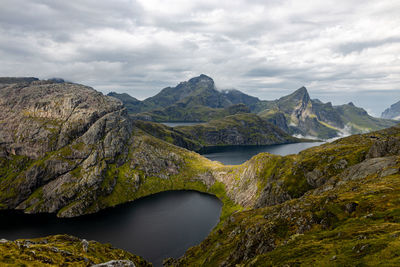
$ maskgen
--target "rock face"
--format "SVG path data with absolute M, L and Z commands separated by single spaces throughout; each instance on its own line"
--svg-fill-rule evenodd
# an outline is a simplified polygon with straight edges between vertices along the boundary
M 194 153 L 175 147 L 150 136 L 134 126 L 121 102 L 114 98 L 105 96 L 86 86 L 68 83 L 55 83 L 51 81 L 33 81 L 29 83 L 0 84 L 0 208 L 13 208 L 22 209 L 29 213 L 50 212 L 62 217 L 71 217 L 94 212 L 106 207 L 133 200 L 144 195 L 170 189 L 190 187 L 192 182 L 182 183 L 183 180 L 192 180 L 197 176 L 201 180 L 202 174 L 193 172 L 189 164 L 201 164 L 205 159 Z M 164 181 L 168 186 L 161 188 L 144 186 L 154 181 L 159 178 L 161 185 Z M 180 183 L 175 184 L 169 180 L 174 179 Z M 185 174 L 190 171 L 192 175 Z
M 381 118 L 387 119 L 400 120 L 400 101 L 392 105 L 381 114 Z
M 314 136 L 324 139 L 335 137 L 340 134 L 357 133 L 362 133 L 393 126 L 395 122 L 388 120 L 380 119 L 369 116 L 367 112 L 361 108 L 355 107 L 353 103 L 337 106 L 333 106 L 330 102 L 323 103 L 317 99 L 311 99 L 305 87 L 301 87 L 293 93 L 289 95 L 273 101 L 262 101 L 255 105 L 252 112 L 257 112 L 262 117 L 271 121 L 281 128 L 292 134 L 300 134 L 304 136 Z M 283 120 L 279 118 L 277 114 L 283 114 L 286 118 L 286 126 Z

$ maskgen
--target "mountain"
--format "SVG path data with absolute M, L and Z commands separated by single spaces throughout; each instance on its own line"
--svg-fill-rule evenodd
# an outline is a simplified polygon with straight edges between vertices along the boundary
M 400 101 L 392 105 L 382 113 L 381 117 L 385 119 L 387 119 L 400 120 Z
M 137 120 L 134 123 L 136 127 L 155 137 L 184 148 L 195 151 L 201 151 L 206 148 L 211 146 L 263 145 L 279 144 L 301 142 L 302 140 L 291 136 L 276 126 L 261 118 L 255 114 L 247 113 L 240 113 L 197 125 L 169 127 L 165 125 L 153 122 Z
M 231 145 L 265 145 L 291 143 L 296 142 L 302 141 L 289 135 L 279 128 L 254 114 L 245 113 L 228 116 L 218 120 L 213 120 L 207 123 L 190 126 L 179 126 L 173 128 L 178 132 L 180 132 L 191 139 L 197 141 L 204 146 Z
M 398 266 L 400 262 L 398 252 L 400 229 L 400 210 L 398 203 L 400 188 L 399 158 L 400 154 L 400 126 L 362 135 L 355 135 L 303 151 L 297 155 L 279 156 L 261 153 L 242 165 L 225 173 L 228 195 L 247 208 L 232 214 L 220 223 L 204 241 L 197 246 L 191 248 L 179 259 L 168 259 L 163 262 L 167 266 L 329 266 Z
M 182 82 L 175 87 L 168 87 L 163 89 L 155 96 L 148 98 L 141 102 L 133 98 L 129 98 L 124 94 L 111 93 L 108 95 L 118 98 L 127 106 L 130 113 L 140 113 L 134 115 L 135 118 L 143 120 L 160 121 L 207 121 L 220 118 L 240 112 L 244 110 L 248 113 L 249 107 L 243 107 L 243 104 L 250 106 L 259 101 L 258 98 L 247 95 L 237 90 L 226 90 L 222 92 L 216 90 L 213 79 L 203 74 L 199 76 L 192 78 L 186 82 Z
M 196 189 L 200 191 L 212 192 L 224 199 L 217 182 L 202 173 L 215 164 L 195 153 L 172 145 L 151 136 L 135 126 L 121 102 L 113 97 L 105 96 L 89 87 L 76 84 L 34 80 L 30 82 L 12 79 L 2 79 L 8 82 L 0 84 L 0 209 L 19 209 L 29 213 L 38 213 L 42 212 L 55 213 L 60 217 L 72 217 L 95 212 L 101 209 L 133 200 L 142 196 L 170 189 Z M 10 85 L 9 81 L 18 81 Z
M 342 134 L 348 134 L 363 133 L 388 127 L 395 125 L 394 121 L 371 117 L 364 109 L 356 107 L 353 103 L 337 106 L 333 106 L 330 102 L 324 103 L 317 99 L 311 99 L 306 88 L 302 87 L 291 94 L 274 101 L 262 101 L 258 103 L 253 111 L 258 113 L 258 115 L 272 122 L 277 120 L 277 126 L 283 129 L 287 129 L 290 134 L 299 134 L 305 136 L 315 136 L 319 138 L 326 139 L 338 136 Z M 284 122 L 282 114 L 285 116 L 286 126 Z
M 133 119 L 153 121 L 171 121 L 206 122 L 239 113 L 254 113 L 288 133 L 294 135 L 311 136 L 326 139 L 349 134 L 362 133 L 385 128 L 394 125 L 395 121 L 376 118 L 371 116 L 364 110 L 355 106 L 351 103 L 334 107 L 330 102 L 324 103 L 317 99 L 311 99 L 306 88 L 302 87 L 291 94 L 272 101 L 264 100 L 245 94 L 236 89 L 219 91 L 215 89 L 214 81 L 209 77 L 203 74 L 175 86 L 164 88 L 160 93 L 143 101 L 138 100 L 126 94 L 109 93 L 109 95 L 119 99 L 126 105 Z
M 111 92 L 107 95 L 116 98 L 122 101 L 122 102 L 126 108 L 129 113 L 137 113 L 141 112 L 143 105 L 141 101 L 133 97 L 126 93 L 124 93 L 120 94 L 115 92 Z
M 370 116 L 364 109 L 357 107 L 351 102 L 350 103 L 333 107 L 338 114 L 346 127 L 350 128 L 350 133 L 360 133 L 386 128 L 396 124 L 396 122 L 392 120 L 377 118 Z
M 232 104 L 240 104 L 240 103 L 244 104 L 249 107 L 251 107 L 255 105 L 259 102 L 260 102 L 259 98 L 248 95 L 238 90 L 234 89 L 229 89 L 231 90 L 223 90 L 222 93 Z

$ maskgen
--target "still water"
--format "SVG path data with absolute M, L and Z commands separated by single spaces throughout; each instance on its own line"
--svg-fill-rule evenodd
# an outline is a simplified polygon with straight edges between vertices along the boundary
M 266 152 L 270 153 L 284 156 L 290 154 L 296 154 L 301 151 L 305 149 L 322 144 L 324 142 L 308 142 L 306 143 L 283 144 L 279 145 L 255 146 L 237 146 L 215 147 L 208 148 L 202 152 L 202 155 L 214 161 L 218 161 L 224 164 L 229 165 L 236 165 L 241 164 L 248 160 L 252 157 L 262 152 Z
M 66 219 L 60 219 L 50 215 L 28 215 L 13 211 L 0 212 L 0 238 L 12 240 L 20 238 L 31 238 L 63 233 L 90 240 L 94 240 L 105 243 L 110 243 L 115 247 L 123 249 L 143 257 L 157 266 L 162 266 L 162 260 L 168 257 L 178 258 L 190 247 L 200 243 L 218 223 L 222 205 L 221 201 L 214 196 L 193 191 L 167 191 L 139 199 L 133 202 L 102 211 L 96 214 Z
M 204 124 L 206 122 L 162 122 L 160 123 L 170 127 L 183 126 L 191 126 L 200 124 Z

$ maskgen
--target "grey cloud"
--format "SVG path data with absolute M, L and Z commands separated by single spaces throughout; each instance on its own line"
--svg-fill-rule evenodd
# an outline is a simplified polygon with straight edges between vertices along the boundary
M 377 4 L 358 0 L 340 1 L 329 0 L 319 3 L 300 2 L 293 0 L 280 1 L 276 0 L 267 1 L 263 0 L 220 2 L 206 0 L 185 2 L 148 0 L 118 0 L 114 1 L 98 0 L 78 0 L 63 1 L 41 0 L 3 0 L 0 12 L 0 75 L 5 76 L 37 76 L 41 78 L 58 77 L 92 86 L 106 93 L 112 90 L 126 92 L 138 98 L 145 98 L 158 92 L 161 88 L 174 85 L 193 76 L 204 73 L 214 78 L 219 89 L 234 87 L 264 99 L 274 99 L 305 85 L 313 92 L 322 96 L 324 92 L 362 92 L 367 96 L 372 89 L 382 92 L 383 98 L 392 101 L 399 84 L 400 56 L 400 18 L 396 16 L 399 4 L 389 0 L 382 0 Z M 374 25 L 369 24 L 372 19 Z
M 349 54 L 353 52 L 360 52 L 366 49 L 371 48 L 375 48 L 387 44 L 400 43 L 400 37 L 391 37 L 379 40 L 374 40 L 359 42 L 350 42 L 341 44 L 337 47 L 337 51 L 343 54 Z

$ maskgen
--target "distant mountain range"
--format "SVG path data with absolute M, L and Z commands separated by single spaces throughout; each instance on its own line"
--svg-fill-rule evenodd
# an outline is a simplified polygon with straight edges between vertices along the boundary
M 382 113 L 381 117 L 385 119 L 387 119 L 400 120 L 400 101 L 392 105 Z
M 239 113 L 254 113 L 290 134 L 296 134 L 304 136 L 312 136 L 326 139 L 346 134 L 363 133 L 392 126 L 396 123 L 391 120 L 376 118 L 369 115 L 364 109 L 357 107 L 352 103 L 337 106 L 333 106 L 330 102 L 324 103 L 317 99 L 311 99 L 306 88 L 302 87 L 291 94 L 274 101 L 261 100 L 237 90 L 228 90 L 218 91 L 212 78 L 203 74 L 186 82 L 182 82 L 175 87 L 166 87 L 154 96 L 141 101 L 127 94 L 109 93 L 109 95 L 118 98 L 124 103 L 131 115 L 137 119 L 159 122 L 167 121 L 194 122 L 192 121 L 206 122 L 214 119 L 218 119 Z

